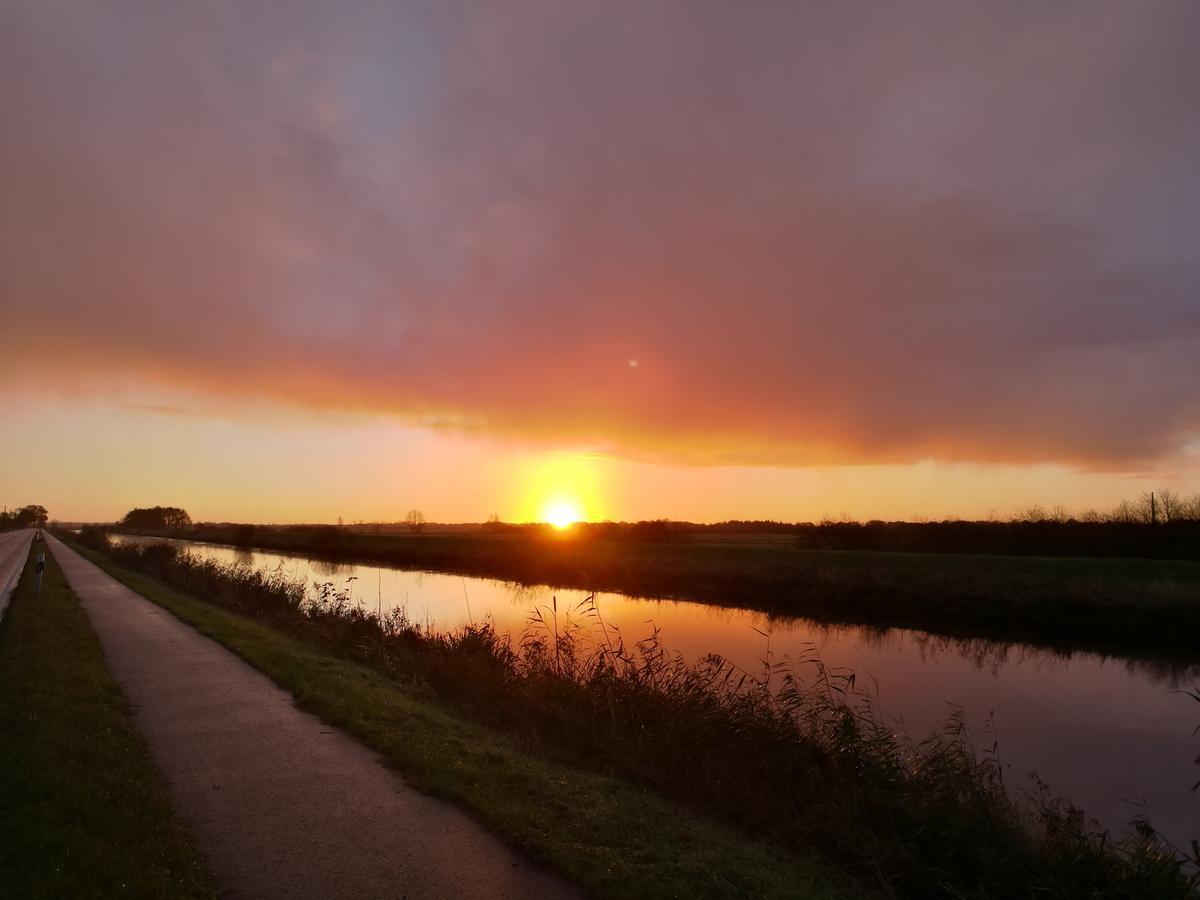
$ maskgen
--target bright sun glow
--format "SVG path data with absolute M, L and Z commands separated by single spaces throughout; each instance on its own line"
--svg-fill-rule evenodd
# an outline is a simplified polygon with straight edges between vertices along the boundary
M 562 452 L 529 459 L 513 480 L 521 485 L 523 498 L 517 513 L 519 521 L 547 523 L 565 532 L 574 523 L 596 521 L 606 513 L 601 499 L 606 492 L 597 460 L 585 454 Z
M 578 505 L 570 501 L 557 501 L 547 506 L 543 513 L 543 519 L 557 529 L 564 529 L 581 520 L 583 516 Z

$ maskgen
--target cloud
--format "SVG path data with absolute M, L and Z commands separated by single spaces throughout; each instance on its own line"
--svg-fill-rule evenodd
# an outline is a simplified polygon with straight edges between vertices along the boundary
M 114 377 L 228 397 L 259 396 L 321 408 L 380 410 L 441 428 L 595 444 L 629 456 L 689 461 L 792 465 L 932 459 L 1128 466 L 1168 455 L 1200 434 L 1200 179 L 1193 161 L 1200 156 L 1200 63 L 1189 44 L 1200 18 L 1195 4 L 909 5 L 802 5 L 505 3 L 470 9 L 444 3 L 301 10 L 293 4 L 125 4 L 9 4 L 0 15 L 0 115 L 9 126 L 0 149 L 0 318 L 9 337 L 0 370 L 31 367 L 98 388 Z

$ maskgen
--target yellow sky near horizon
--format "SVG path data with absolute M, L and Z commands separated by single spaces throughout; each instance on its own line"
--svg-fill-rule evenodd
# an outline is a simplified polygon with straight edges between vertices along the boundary
M 493 514 L 506 521 L 543 521 L 553 507 L 575 508 L 583 520 L 668 518 L 697 521 L 737 519 L 818 520 L 823 518 L 896 519 L 1008 516 L 1027 506 L 1108 509 L 1124 498 L 1163 486 L 1188 493 L 1200 488 L 1194 459 L 1183 459 L 1177 472 L 1081 472 L 1057 465 L 1024 466 L 922 462 L 811 468 L 679 465 L 624 459 L 590 448 L 475 437 L 408 426 L 389 416 L 317 413 L 267 406 L 220 412 L 189 413 L 46 394 L 39 398 L 27 393 L 0 403 L 6 437 L 0 444 L 0 502 L 14 505 L 38 501 L 64 520 L 112 521 L 134 506 L 175 505 L 187 508 L 195 520 L 273 522 L 400 521 L 408 509 L 420 508 L 430 522 L 484 521 Z

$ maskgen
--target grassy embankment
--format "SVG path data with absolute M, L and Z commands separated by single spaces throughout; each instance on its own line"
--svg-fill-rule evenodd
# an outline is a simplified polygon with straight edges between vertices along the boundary
M 164 788 L 143 743 L 130 727 L 128 704 L 105 670 L 101 649 L 84 612 L 49 554 L 40 596 L 33 593 L 33 557 L 46 546 L 36 543 L 0 629 L 0 895 L 15 898 L 109 896 L 164 897 L 214 897 L 217 891 L 186 831 L 176 820 Z
M 92 557 L 134 588 L 228 645 L 298 695 L 312 709 L 377 748 L 420 784 L 473 808 L 496 829 L 602 895 L 654 895 L 761 894 L 765 877 L 780 895 L 805 896 L 796 875 L 775 877 L 783 866 L 811 881 L 816 850 L 850 895 L 986 897 L 1042 895 L 1060 897 L 1195 896 L 1183 863 L 1154 840 L 1149 829 L 1125 842 L 1090 834 L 1080 813 L 1054 804 L 1019 809 L 1010 801 L 992 760 L 977 760 L 960 723 L 916 747 L 880 725 L 851 689 L 815 667 L 809 680 L 779 671 L 775 689 L 718 661 L 697 667 L 666 659 L 652 646 L 635 650 L 612 645 L 584 650 L 555 617 L 514 647 L 483 626 L 435 636 L 414 629 L 399 613 L 379 618 L 329 591 L 316 598 L 280 576 L 180 559 L 170 546 L 156 545 L 143 552 L 128 548 Z M 704 844 L 714 841 L 734 857 L 705 858 Z M 219 610 L 177 587 L 229 608 Z M 700 839 L 698 827 L 723 837 Z
M 789 852 L 693 813 L 640 787 L 598 771 L 585 771 L 556 761 L 547 749 L 456 716 L 433 692 L 350 659 L 341 658 L 278 628 L 211 604 L 147 575 L 119 565 L 91 549 L 73 543 L 73 547 L 129 586 L 235 652 L 295 695 L 299 704 L 370 745 L 423 791 L 455 801 L 478 815 L 503 839 L 582 885 L 593 896 L 620 898 L 712 898 L 725 897 L 810 898 L 821 900 L 853 896 L 824 862 L 811 853 Z
M 1192 561 L 1072 558 L 799 549 L 786 541 L 707 539 L 690 536 L 663 542 L 611 541 L 531 534 L 376 535 L 347 532 L 329 527 L 291 530 L 242 526 L 195 528 L 177 536 L 333 559 L 357 560 L 563 588 L 680 598 L 874 627 L 912 627 L 954 636 L 1025 642 L 1069 650 L 1084 649 L 1114 655 L 1194 661 L 1200 658 L 1200 563 Z

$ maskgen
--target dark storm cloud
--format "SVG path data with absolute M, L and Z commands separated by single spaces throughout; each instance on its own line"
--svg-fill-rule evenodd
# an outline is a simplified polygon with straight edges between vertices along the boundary
M 1200 169 L 1199 6 L 1190 3 L 972 4 L 497 3 L 481 4 L 7 4 L 0 30 L 0 179 L 0 304 L 10 366 L 38 365 L 79 385 L 121 375 L 220 394 L 258 394 L 319 407 L 380 409 L 444 427 L 601 442 L 633 455 L 768 464 L 914 460 L 1053 461 L 1102 466 L 1156 459 L 1200 433 Z

